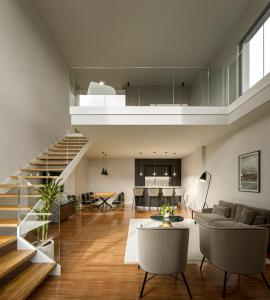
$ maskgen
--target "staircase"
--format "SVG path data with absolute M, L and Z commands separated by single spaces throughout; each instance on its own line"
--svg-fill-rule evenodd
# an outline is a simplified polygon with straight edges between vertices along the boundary
M 38 204 L 39 194 L 34 187 L 39 187 L 52 180 L 56 180 L 61 178 L 63 183 L 72 170 L 90 146 L 90 141 L 81 135 L 75 135 L 68 135 L 53 145 L 43 153 L 39 155 L 26 166 L 0 185 L 0 299 L 16 300 L 21 299 L 26 299 L 30 294 L 57 266 L 57 262 L 48 257 L 42 252 L 27 241 L 21 233 L 20 227 L 27 218 L 33 211 L 33 207 Z

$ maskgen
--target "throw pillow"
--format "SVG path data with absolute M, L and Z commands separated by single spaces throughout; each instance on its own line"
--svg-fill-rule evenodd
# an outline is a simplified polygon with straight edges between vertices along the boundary
M 240 222 L 240 218 L 241 219 L 244 206 L 239 204 L 238 204 L 236 209 L 235 220 L 236 222 Z
M 266 220 L 265 216 L 257 215 L 254 220 L 253 225 L 260 225 L 265 224 L 265 218 Z
M 218 214 L 227 218 L 230 216 L 231 209 L 228 207 L 223 206 L 219 205 L 214 205 L 212 212 L 212 213 L 217 214 Z
M 242 212 L 239 222 L 242 223 L 250 225 L 252 224 L 255 218 L 256 214 L 256 212 L 248 208 L 244 207 L 242 211 Z

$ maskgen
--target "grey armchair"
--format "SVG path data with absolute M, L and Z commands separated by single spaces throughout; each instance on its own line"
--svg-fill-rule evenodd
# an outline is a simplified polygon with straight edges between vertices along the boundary
M 268 288 L 269 290 L 270 287 L 264 275 L 264 271 L 267 245 L 268 239 L 268 233 L 266 228 L 247 225 L 230 221 L 217 221 L 208 226 L 200 224 L 200 247 L 201 251 L 204 256 L 201 266 L 202 268 L 205 257 L 213 264 L 224 271 L 224 280 L 222 296 L 226 297 L 226 288 L 228 277 L 228 273 L 232 274 L 232 273 L 240 275 L 261 274 L 263 280 Z
M 145 271 L 144 279 L 141 290 L 140 298 L 142 298 L 144 289 L 146 282 L 158 275 L 169 275 L 174 277 L 179 280 L 177 277 L 178 272 L 182 274 L 182 278 L 190 297 L 192 298 L 191 292 L 185 277 L 184 273 L 187 263 L 187 256 L 189 236 L 189 229 L 184 227 L 175 227 L 171 228 L 137 228 L 138 261 L 139 267 Z M 148 273 L 153 273 L 154 275 L 147 280 Z

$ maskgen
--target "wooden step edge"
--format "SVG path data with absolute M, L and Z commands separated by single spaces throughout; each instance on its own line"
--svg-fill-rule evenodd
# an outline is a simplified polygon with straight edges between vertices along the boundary
M 42 156 L 37 158 L 39 160 L 63 160 L 70 161 L 74 159 L 74 157 L 67 157 L 69 158 L 65 157 L 51 157 L 53 156 L 49 157 L 45 157 Z
M 59 152 L 49 151 L 45 153 L 45 155 L 60 156 L 66 155 L 68 156 L 75 155 L 73 156 L 77 155 L 77 152 L 73 152 L 69 151 L 65 152 Z
M 26 185 L 10 184 L 0 184 L 0 188 L 4 189 L 19 188 L 30 188 L 30 189 L 34 188 L 38 188 L 44 186 L 41 184 L 37 185 L 31 184 L 33 185 Z
M 53 166 L 51 165 L 56 166 L 60 165 L 67 166 L 68 164 L 64 162 L 45 162 L 37 161 L 35 162 L 30 162 L 29 164 L 33 166 L 50 166 L 48 165 Z
M 22 300 L 26 299 L 37 287 L 49 274 L 53 269 L 56 265 L 56 263 L 34 263 L 21 272 L 8 283 L 0 290 L 0 299 L 17 300 L 19 299 Z
M 0 248 L 4 247 L 16 241 L 17 239 L 17 237 L 15 236 L 0 236 Z
M 16 219 L 0 219 L 0 228 L 16 228 L 18 223 L 18 220 Z
M 0 257 L 0 279 L 7 275 L 8 274 L 22 264 L 31 258 L 35 255 L 37 251 L 35 250 L 14 250 Z
M 47 176 L 43 175 L 45 176 L 41 175 L 39 176 L 37 175 L 33 176 L 12 176 L 9 178 L 16 179 L 22 178 L 27 179 L 56 179 L 59 177 L 57 176 L 49 176 L 49 175 Z
M 0 211 L 30 211 L 33 207 L 34 206 L 18 205 L 20 206 L 16 205 L 0 205 Z
M 39 198 L 40 196 L 40 194 L 20 194 L 20 198 Z M 2 199 L 2 198 L 6 199 L 7 198 L 17 198 L 18 196 L 18 194 L 0 194 L 0 198 Z
M 21 169 L 21 171 L 26 172 L 61 172 L 65 170 L 65 168 L 23 168 L 25 169 Z

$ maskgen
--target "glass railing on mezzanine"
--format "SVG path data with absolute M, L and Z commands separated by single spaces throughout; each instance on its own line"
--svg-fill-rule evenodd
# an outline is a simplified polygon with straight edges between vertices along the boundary
M 227 102 L 224 93 L 218 94 L 219 98 L 217 99 L 212 83 L 222 87 L 227 76 L 223 69 L 203 67 L 201 68 L 188 68 L 184 67 L 170 68 L 147 68 L 143 67 L 121 68 L 97 68 L 88 67 L 84 68 L 71 68 L 70 73 L 70 106 L 110 107 L 145 106 L 226 106 Z
M 270 70 L 270 59 L 264 60 L 265 52 L 259 50 L 264 48 L 259 45 L 250 43 L 243 48 L 230 64 L 224 66 L 194 67 L 124 67 L 120 68 L 94 67 L 78 67 L 70 69 L 70 106 L 107 107 L 148 106 L 228 106 L 268 74 Z

